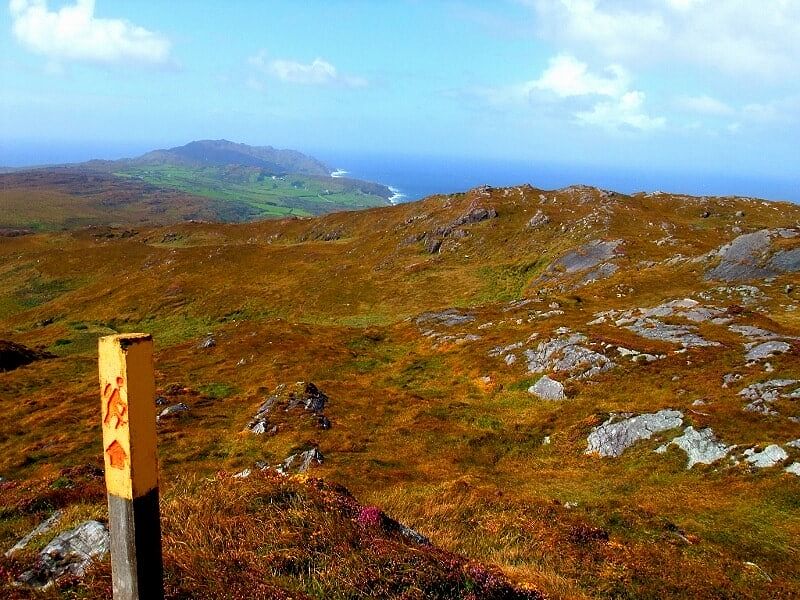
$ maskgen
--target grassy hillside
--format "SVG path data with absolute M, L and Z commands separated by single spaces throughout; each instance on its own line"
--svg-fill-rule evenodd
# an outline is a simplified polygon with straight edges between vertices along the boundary
M 746 410 L 748 386 L 778 380 L 800 380 L 800 290 L 796 259 L 800 249 L 800 207 L 741 198 L 696 198 L 663 194 L 626 196 L 578 186 L 550 192 L 525 186 L 434 197 L 417 203 L 323 216 L 239 224 L 185 223 L 163 227 L 48 233 L 0 240 L 0 337 L 56 355 L 0 375 L 0 475 L 15 488 L 56 485 L 63 469 L 100 464 L 96 371 L 96 337 L 114 332 L 147 331 L 155 335 L 158 392 L 170 406 L 183 401 L 190 410 L 158 424 L 163 490 L 200 514 L 219 493 L 235 504 L 233 488 L 208 495 L 186 483 L 187 476 L 216 482 L 217 473 L 277 465 L 293 453 L 315 447 L 325 456 L 312 475 L 345 485 L 359 499 L 422 533 L 447 551 L 499 567 L 516 585 L 539 589 L 552 598 L 793 598 L 799 594 L 800 478 L 783 470 L 800 457 L 790 441 L 800 438 L 800 416 L 793 384 L 754 411 Z M 618 419 L 665 410 L 681 411 L 681 426 L 660 430 L 613 458 L 587 454 L 588 437 L 613 414 Z M 303 564 L 303 569 L 266 570 L 268 584 L 318 597 L 370 598 L 370 591 L 313 579 L 330 567 L 327 548 L 308 558 L 302 535 L 282 548 Z M 539 346 L 580 334 L 580 353 L 611 365 L 587 375 L 550 361 L 545 372 L 564 386 L 565 400 L 543 400 L 527 390 L 543 376 L 529 365 L 549 357 Z M 312 382 L 329 397 L 324 413 L 331 428 L 320 427 L 321 416 L 300 410 L 270 412 L 268 433 L 255 434 L 247 428 L 264 400 L 299 381 Z M 0 549 L 13 544 L 52 508 L 24 490 L 11 508 L 0 497 Z M 215 547 L 206 539 L 190 546 L 175 568 L 189 568 L 201 586 L 253 563 L 215 562 Z M 687 469 L 687 454 L 669 443 L 689 427 L 712 432 L 727 448 L 725 459 Z M 78 499 L 85 483 L 74 482 L 69 505 L 76 515 L 103 515 L 102 495 Z M 775 443 L 788 455 L 771 468 L 754 468 L 746 457 Z M 783 349 L 764 359 L 746 356 L 767 338 Z M 351 543 L 356 539 L 324 522 L 319 530 Z M 168 557 L 184 551 L 178 536 L 165 539 Z M 245 499 L 257 496 L 261 479 L 247 479 Z M 237 508 L 231 529 L 252 522 Z M 715 279 L 720 265 L 741 278 Z M 688 338 L 705 344 L 675 342 L 679 331 Z
M 387 197 L 379 195 L 381 187 L 345 179 L 299 175 L 271 175 L 260 169 L 233 166 L 189 167 L 169 165 L 133 167 L 115 173 L 120 176 L 137 178 L 160 188 L 177 190 L 198 196 L 246 205 L 257 219 L 288 215 L 307 216 L 342 210 L 349 210 L 388 205 Z

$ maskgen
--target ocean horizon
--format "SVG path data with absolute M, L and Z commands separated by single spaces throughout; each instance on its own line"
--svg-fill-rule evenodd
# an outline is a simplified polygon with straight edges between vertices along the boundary
M 334 168 L 337 175 L 383 183 L 393 191 L 395 201 L 414 201 L 431 195 L 462 192 L 481 185 L 503 187 L 527 184 L 543 189 L 557 189 L 572 185 L 587 185 L 627 194 L 658 191 L 695 196 L 739 196 L 800 203 L 800 179 L 732 176 L 714 173 L 691 173 L 632 170 L 621 171 L 608 167 L 590 167 L 537 163 L 532 161 L 430 157 L 416 157 L 404 155 L 340 155 L 317 152 L 318 157 Z
M 638 169 L 622 170 L 609 167 L 570 165 L 519 160 L 416 156 L 402 154 L 358 153 L 344 153 L 316 149 L 302 151 L 323 161 L 331 168 L 333 176 L 345 176 L 380 183 L 393 190 L 392 203 L 418 200 L 431 195 L 463 192 L 480 185 L 500 187 L 528 184 L 541 189 L 556 189 L 572 185 L 588 185 L 627 194 L 658 191 L 696 196 L 740 196 L 800 203 L 800 174 L 784 178 L 765 176 L 739 176 L 717 173 L 685 172 L 679 171 L 669 172 Z M 100 142 L 89 144 L 19 143 L 6 141 L 0 143 L 0 167 L 18 168 L 86 161 L 92 159 L 111 160 L 134 157 L 153 149 L 155 145 L 146 143 L 110 144 Z

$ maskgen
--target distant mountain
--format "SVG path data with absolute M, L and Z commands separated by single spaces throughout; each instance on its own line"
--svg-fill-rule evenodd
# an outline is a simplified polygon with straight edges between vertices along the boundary
M 0 174 L 0 236 L 42 230 L 82 228 L 91 225 L 160 225 L 189 220 L 236 222 L 293 216 L 299 217 L 390 205 L 393 192 L 383 184 L 342 177 L 332 177 L 330 168 L 320 161 L 294 150 L 276 149 L 269 146 L 258 147 L 221 140 L 199 140 L 176 148 L 154 150 L 136 158 L 113 160 L 94 160 L 82 163 L 11 170 Z
M 320 161 L 295 150 L 277 149 L 270 146 L 254 146 L 223 140 L 197 140 L 185 145 L 168 149 L 159 149 L 148 152 L 136 158 L 122 159 L 113 161 L 93 160 L 80 165 L 105 171 L 150 166 L 177 166 L 191 168 L 235 166 L 257 168 L 274 175 L 292 174 L 325 177 L 329 176 L 332 169 Z

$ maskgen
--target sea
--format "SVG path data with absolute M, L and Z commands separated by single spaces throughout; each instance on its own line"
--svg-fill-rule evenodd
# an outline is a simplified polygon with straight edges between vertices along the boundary
M 800 172 L 786 177 L 749 177 L 727 173 L 699 173 L 569 165 L 521 160 L 506 160 L 379 153 L 348 153 L 309 149 L 307 153 L 320 159 L 331 167 L 335 176 L 346 176 L 382 183 L 392 189 L 392 203 L 408 202 L 432 195 L 462 192 L 483 184 L 499 187 L 526 184 L 542 189 L 556 189 L 575 184 L 583 184 L 629 194 L 641 191 L 659 191 L 691 195 L 735 195 L 800 203 Z M 15 167 L 85 161 L 93 158 L 114 159 L 139 155 L 155 146 L 142 143 L 127 144 L 99 142 L 93 144 L 51 143 L 22 143 L 0 140 L 0 166 Z
M 388 186 L 394 194 L 393 203 L 412 201 L 432 195 L 462 192 L 481 185 L 489 185 L 497 187 L 528 184 L 541 189 L 556 189 L 576 184 L 583 184 L 623 193 L 663 191 L 677 194 L 719 196 L 733 195 L 774 200 L 784 200 L 800 203 L 800 176 L 793 178 L 746 177 L 737 175 L 713 173 L 687 173 L 618 169 L 607 167 L 572 166 L 517 160 L 502 160 L 432 157 L 419 157 L 404 155 L 351 155 L 316 153 L 322 160 L 336 169 L 335 176 L 344 176 L 378 182 Z

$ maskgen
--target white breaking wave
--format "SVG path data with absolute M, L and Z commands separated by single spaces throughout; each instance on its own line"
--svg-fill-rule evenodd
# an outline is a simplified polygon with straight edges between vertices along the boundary
M 402 199 L 406 197 L 406 195 L 400 192 L 400 190 L 391 186 L 387 186 L 388 188 L 393 194 L 389 199 L 389 202 L 393 205 L 399 204 Z
M 348 174 L 348 171 L 341 169 L 337 169 L 330 173 L 331 178 L 341 178 Z

